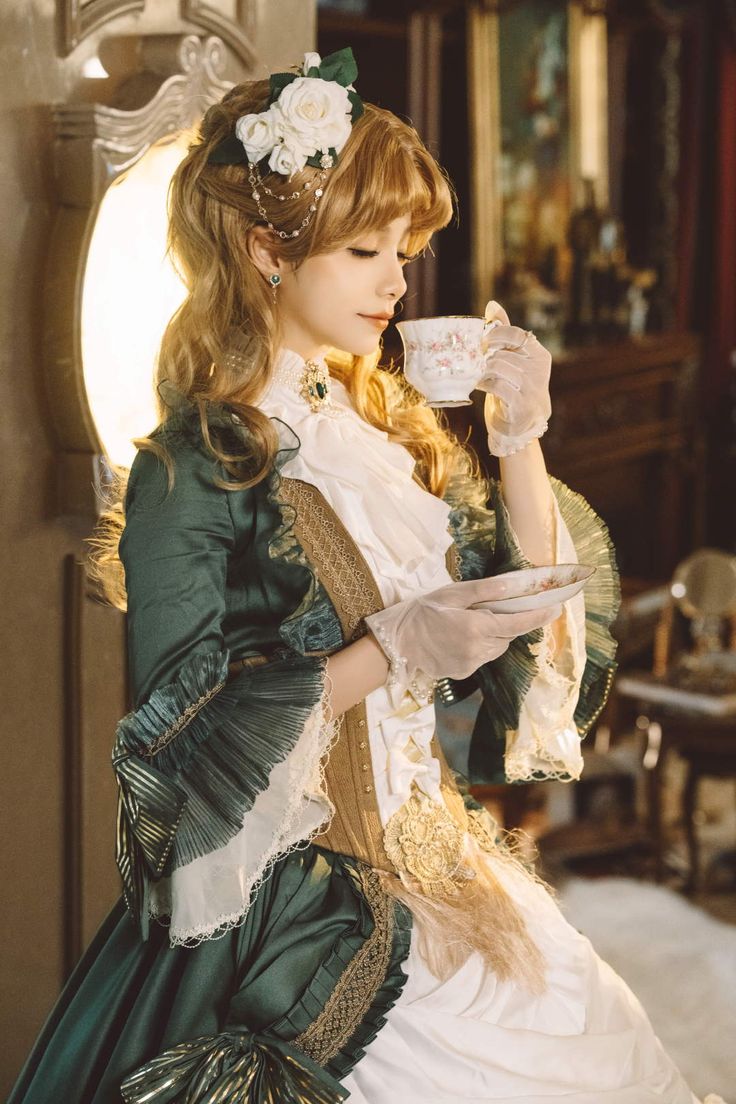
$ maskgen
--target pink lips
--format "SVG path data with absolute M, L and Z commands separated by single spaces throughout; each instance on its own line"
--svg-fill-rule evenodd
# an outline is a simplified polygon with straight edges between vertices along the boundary
M 388 325 L 389 319 L 384 316 L 370 316 L 361 314 L 360 317 L 362 317 L 369 321 L 373 322 L 377 324 L 382 328 L 384 328 Z

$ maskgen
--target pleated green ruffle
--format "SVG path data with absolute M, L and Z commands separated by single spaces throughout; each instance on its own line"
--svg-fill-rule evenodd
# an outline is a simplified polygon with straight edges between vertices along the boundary
M 377 873 L 353 859 L 317 850 L 313 866 L 315 888 L 330 866 L 351 884 L 351 890 L 332 918 L 326 918 L 314 941 L 323 939 L 331 924 L 337 922 L 340 933 L 312 973 L 297 1001 L 279 1019 L 259 1021 L 266 1008 L 258 992 L 262 988 L 258 954 L 249 967 L 254 979 L 234 996 L 224 1029 L 215 1035 L 202 1036 L 169 1048 L 134 1071 L 121 1085 L 126 1104 L 159 1104 L 181 1098 L 193 1104 L 266 1104 L 272 1100 L 309 1104 L 332 1104 L 346 1097 L 339 1081 L 349 1074 L 383 1026 L 407 979 L 402 966 L 409 953 L 412 917 L 402 904 L 382 891 Z M 293 953 L 288 941 L 288 917 L 283 915 L 261 951 L 263 970 L 268 980 L 269 956 L 278 960 Z M 260 915 L 281 914 L 278 884 L 275 899 L 258 905 L 252 919 L 258 926 Z M 347 900 L 359 911 L 353 924 L 346 927 L 344 916 Z M 253 1031 L 243 1030 L 242 1023 L 253 1022 Z M 276 974 L 271 984 L 279 985 Z
M 584 498 L 553 477 L 551 482 L 562 517 L 568 528 L 580 562 L 595 567 L 597 571 L 585 586 L 586 661 L 575 718 L 576 725 L 582 737 L 586 735 L 605 706 L 617 667 L 615 660 L 617 644 L 610 631 L 621 604 L 620 578 L 615 556 L 615 550 L 607 527 Z
M 193 657 L 182 666 L 174 682 L 155 690 L 139 709 L 123 718 L 117 726 L 112 759 L 119 786 L 118 829 L 116 855 L 126 902 L 145 939 L 148 932 L 148 902 L 150 882 L 225 845 L 242 829 L 244 816 L 267 786 L 270 772 L 292 752 L 323 692 L 324 659 L 288 655 L 261 667 L 247 668 L 228 680 L 229 651 Z
M 409 910 L 396 899 L 385 894 L 375 872 L 354 860 L 348 862 L 343 858 L 345 872 L 352 879 L 356 894 L 364 900 L 364 925 L 373 925 L 369 939 L 356 933 L 343 936 L 312 980 L 299 1001 L 282 1020 L 270 1025 L 269 1032 L 283 1038 L 293 1040 L 338 1079 L 344 1078 L 354 1067 L 386 1022 L 386 1015 L 396 1002 L 407 979 L 401 965 L 409 955 L 412 922 Z

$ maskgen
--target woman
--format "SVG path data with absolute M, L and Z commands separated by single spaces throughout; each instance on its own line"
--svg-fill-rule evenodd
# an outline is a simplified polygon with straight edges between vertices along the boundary
M 235 87 L 204 119 L 200 137 L 174 175 L 169 242 L 190 293 L 164 334 L 158 369 L 161 423 L 141 445 L 129 475 L 119 553 L 125 572 L 134 711 L 119 724 L 112 758 L 120 788 L 117 855 L 124 891 L 58 1001 L 11 1097 L 11 1104 L 51 1102 L 367 1102 L 541 1101 L 690 1104 L 694 1098 L 664 1053 L 634 996 L 561 916 L 550 896 L 498 837 L 489 817 L 457 787 L 434 736 L 434 688 L 450 701 L 480 686 L 485 700 L 470 752 L 474 774 L 492 778 L 578 777 L 580 739 L 605 701 L 614 667 L 609 625 L 618 602 L 616 573 L 606 532 L 585 502 L 547 476 L 538 440 L 549 416 L 549 355 L 502 315 L 488 357 L 486 418 L 492 450 L 501 457 L 501 484 L 491 487 L 493 511 L 472 459 L 394 374 L 377 370 L 380 332 L 406 287 L 403 271 L 452 215 L 452 188 L 411 127 L 358 98 L 351 50 L 326 58 L 307 54 L 302 70 Z M 497 614 L 469 607 L 498 595 L 497 575 L 523 564 L 577 559 L 598 566 L 595 588 L 564 605 L 531 614 Z M 117 547 L 113 512 L 97 564 L 114 596 Z

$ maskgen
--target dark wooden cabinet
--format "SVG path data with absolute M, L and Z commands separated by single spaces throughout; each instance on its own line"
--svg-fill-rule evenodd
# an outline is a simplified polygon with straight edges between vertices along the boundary
M 575 350 L 556 360 L 553 369 L 553 416 L 543 444 L 550 471 L 583 495 L 610 525 L 623 575 L 653 580 L 668 577 L 680 559 L 704 540 L 704 483 L 702 439 L 698 429 L 698 387 L 699 343 L 694 335 L 669 333 L 616 344 Z

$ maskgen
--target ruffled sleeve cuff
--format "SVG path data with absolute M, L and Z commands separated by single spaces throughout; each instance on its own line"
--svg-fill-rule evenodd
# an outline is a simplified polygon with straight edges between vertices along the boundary
M 520 706 L 518 727 L 506 733 L 505 768 L 506 777 L 509 782 L 549 778 L 568 780 L 580 778 L 583 765 L 579 735 L 574 719 L 586 657 L 585 636 L 585 598 L 582 592 L 564 604 L 562 617 L 553 625 L 545 626 L 541 640 L 529 648 L 536 661 L 536 673 Z M 579 563 L 575 546 L 561 513 L 557 499 L 552 499 L 550 545 L 555 563 Z
M 584 499 L 550 476 L 554 496 L 555 562 L 579 562 L 595 567 L 596 572 L 581 594 L 565 603 L 563 617 L 558 624 L 514 640 L 507 653 L 481 668 L 476 676 L 485 698 L 471 741 L 469 768 L 472 781 L 528 781 L 555 778 L 568 781 L 580 777 L 583 764 L 580 742 L 605 705 L 616 667 L 614 659 L 616 645 L 609 631 L 620 604 L 620 587 L 613 546 L 605 526 Z M 496 540 L 489 574 L 527 566 L 501 495 L 499 483 L 493 486 Z
M 230 679 L 228 651 L 194 657 L 182 667 L 173 683 L 155 690 L 140 708 L 122 719 L 117 728 L 112 761 L 119 785 L 117 857 L 126 902 L 146 939 L 149 917 L 168 918 L 170 944 L 194 945 L 243 922 L 254 892 L 279 857 L 323 829 L 334 811 L 324 791 L 320 765 L 338 729 L 329 717 L 325 659 L 291 655 L 258 667 L 246 668 Z
M 580 562 L 596 567 L 596 571 L 583 590 L 585 614 L 585 662 L 581 677 L 579 693 L 574 715 L 574 721 L 580 735 L 586 735 L 599 716 L 607 701 L 617 667 L 615 660 L 617 644 L 610 631 L 621 604 L 620 579 L 613 545 L 607 527 L 584 498 L 556 479 L 550 478 L 561 518 L 564 522 Z

